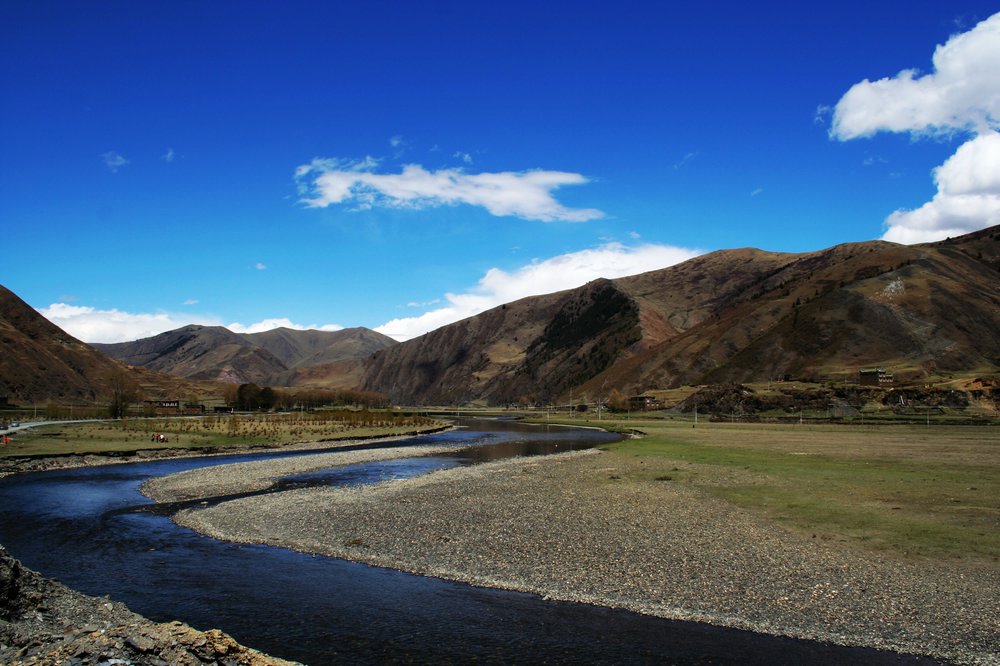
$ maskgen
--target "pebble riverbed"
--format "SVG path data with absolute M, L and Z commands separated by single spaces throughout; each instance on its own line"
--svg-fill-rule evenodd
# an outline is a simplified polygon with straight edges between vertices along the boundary
M 935 656 L 959 663 L 1000 665 L 1000 572 L 995 563 L 921 560 L 882 555 L 787 530 L 688 485 L 664 479 L 638 483 L 621 481 L 638 476 L 640 461 L 592 450 L 537 458 L 521 458 L 438 471 L 417 478 L 349 488 L 319 487 L 242 498 L 177 513 L 175 521 L 200 532 L 229 541 L 267 544 L 490 587 L 536 593 L 548 598 L 622 608 L 665 618 L 691 620 L 767 633 Z M 319 455 L 195 470 L 149 482 L 143 491 L 158 502 L 185 500 L 259 490 L 278 477 L 338 465 L 440 452 L 436 446 Z

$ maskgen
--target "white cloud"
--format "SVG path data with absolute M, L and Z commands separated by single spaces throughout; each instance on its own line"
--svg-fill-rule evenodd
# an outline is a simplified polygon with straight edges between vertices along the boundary
M 267 269 L 267 265 L 261 262 L 256 262 L 258 263 L 255 263 L 254 267 L 256 270 L 260 270 L 262 271 Z
M 456 151 L 453 155 L 454 158 L 461 159 L 464 163 L 468 164 L 472 164 L 473 160 L 472 156 L 466 152 Z
M 166 152 L 160 157 L 166 162 L 170 163 L 174 161 L 175 153 L 174 148 L 167 148 Z
M 117 309 L 101 310 L 93 307 L 69 305 L 65 303 L 55 303 L 38 310 L 47 319 L 74 337 L 89 343 L 112 343 L 129 341 L 153 336 L 191 324 L 214 326 L 222 325 L 219 319 L 211 316 L 167 313 L 129 313 Z M 226 325 L 231 331 L 239 333 L 251 333 L 265 331 L 280 327 L 302 330 L 312 329 L 327 331 L 335 331 L 344 329 L 340 324 L 308 325 L 298 324 L 287 318 L 268 318 L 255 323 L 247 324 L 236 322 Z
M 967 32 L 951 37 L 946 44 L 937 46 L 933 56 L 934 72 L 920 77 L 914 70 L 905 70 L 895 77 L 873 82 L 866 80 L 852 86 L 836 105 L 830 135 L 841 140 L 872 136 L 881 131 L 910 133 L 916 136 L 971 132 L 976 136 L 960 146 L 954 155 L 933 171 L 938 191 L 931 201 L 914 210 L 898 210 L 887 217 L 883 239 L 903 243 L 927 242 L 959 235 L 1000 223 L 1000 137 L 996 130 L 1000 125 L 1000 33 L 1000 12 Z
M 404 145 L 404 141 L 402 135 L 393 135 L 389 140 L 390 145 L 394 148 L 398 148 Z
M 552 196 L 552 191 L 566 185 L 580 185 L 589 182 L 584 176 L 575 173 L 552 171 L 503 172 L 470 174 L 458 169 L 427 170 L 416 164 L 405 165 L 399 174 L 382 174 L 373 172 L 378 163 L 371 158 L 361 161 L 316 158 L 310 164 L 297 167 L 296 174 L 304 203 L 310 207 L 322 208 L 334 204 L 352 204 L 357 209 L 366 209 L 375 206 L 418 209 L 448 205 L 464 204 L 483 207 L 495 216 L 511 216 L 540 221 L 584 221 L 603 217 L 604 213 L 595 209 L 574 209 L 563 206 Z
M 130 163 L 129 160 L 124 157 L 116 151 L 109 151 L 100 155 L 107 168 L 113 173 L 117 173 L 118 169 Z
M 192 299 L 188 299 L 183 302 L 184 305 L 194 305 L 199 303 L 199 301 L 200 300 L 191 298 Z
M 598 278 L 616 278 L 666 267 L 699 255 L 699 251 L 663 245 L 647 244 L 629 247 L 618 243 L 610 243 L 600 247 L 562 255 L 523 266 L 511 272 L 495 268 L 490 269 L 473 288 L 459 294 L 449 293 L 444 296 L 447 305 L 415 317 L 394 319 L 374 329 L 400 341 L 413 338 L 440 327 L 480 313 L 493 307 L 529 296 L 545 294 L 576 287 Z
M 934 170 L 934 180 L 939 190 L 932 200 L 915 210 L 894 212 L 886 220 L 887 230 L 882 239 L 905 244 L 927 242 L 961 235 L 1000 223 L 1000 134 L 994 132 L 982 135 L 964 144 L 945 163 Z
M 308 326 L 295 323 L 287 318 L 268 318 L 252 324 L 247 325 L 237 322 L 232 322 L 225 327 L 236 333 L 254 333 L 263 332 L 279 328 L 286 328 L 296 330 L 310 330 L 333 331 L 342 330 L 344 327 L 337 324 L 329 324 L 321 325 L 313 324 Z
M 45 308 L 38 309 L 40 313 L 54 324 L 73 336 L 88 343 L 113 343 L 133 340 L 154 335 L 190 324 L 214 325 L 219 323 L 208 318 L 192 317 L 188 315 L 180 316 L 168 313 L 130 313 L 115 309 L 101 310 L 92 307 L 69 305 L 65 303 L 54 303 Z
M 763 193 L 764 192 L 763 188 L 758 187 L 751 191 L 750 194 L 751 197 L 756 197 Z
M 950 133 L 956 130 L 985 131 L 1000 122 L 1000 15 L 996 13 L 967 32 L 951 37 L 946 44 L 937 46 L 933 56 L 934 72 L 920 77 L 915 70 L 904 70 L 895 77 L 872 82 L 866 79 L 850 88 L 835 107 L 831 135 L 842 140 L 870 136 L 880 131 L 901 132 Z

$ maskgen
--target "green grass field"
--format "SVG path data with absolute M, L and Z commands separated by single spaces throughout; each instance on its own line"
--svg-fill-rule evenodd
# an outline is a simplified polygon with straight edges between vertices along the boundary
M 911 557 L 968 558 L 996 563 L 1000 554 L 1000 428 L 992 427 L 792 425 L 702 423 L 697 426 L 659 421 L 632 421 L 630 425 L 647 433 L 645 438 L 628 440 L 606 447 L 615 455 L 642 459 L 644 471 L 625 481 L 685 483 L 791 528 L 822 539 L 831 539 L 863 548 Z
M 277 445 L 297 442 L 328 441 L 396 435 L 434 430 L 447 424 L 433 419 L 390 412 L 345 410 L 297 414 L 229 415 L 181 418 L 128 419 L 95 423 L 55 425 L 29 429 L 12 436 L 10 444 L 0 448 L 0 456 L 53 455 L 117 452 L 164 448 L 219 448 L 261 445 Z M 154 434 L 163 434 L 168 438 L 165 443 L 152 441 Z

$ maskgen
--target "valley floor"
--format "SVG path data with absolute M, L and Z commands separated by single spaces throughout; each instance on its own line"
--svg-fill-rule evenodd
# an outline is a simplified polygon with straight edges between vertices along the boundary
M 643 477 L 645 461 L 609 452 L 590 451 L 539 458 L 522 458 L 436 472 L 419 478 L 351 489 L 306 489 L 241 499 L 177 514 L 177 522 L 207 534 L 232 541 L 270 544 L 479 585 L 537 593 L 550 598 L 623 608 L 663 617 L 699 621 L 762 632 L 935 656 L 962 663 L 1000 663 L 1000 570 L 995 561 L 922 559 L 880 554 L 784 528 L 693 487 L 662 476 L 644 483 L 624 483 L 623 479 Z M 183 484 L 166 479 L 146 491 L 160 502 L 187 496 L 192 487 L 210 497 L 216 488 L 259 487 L 262 478 L 280 475 L 291 462 L 274 461 L 265 466 L 231 465 L 187 476 Z

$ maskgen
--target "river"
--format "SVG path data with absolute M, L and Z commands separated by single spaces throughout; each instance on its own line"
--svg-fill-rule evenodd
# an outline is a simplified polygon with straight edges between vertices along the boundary
M 221 628 L 241 642 L 277 656 L 310 664 L 403 662 L 590 663 L 772 664 L 777 663 L 931 663 L 918 658 L 647 617 L 629 612 L 542 599 L 533 595 L 488 589 L 265 546 L 240 545 L 214 540 L 175 525 L 138 491 L 146 479 L 197 467 L 304 453 L 277 453 L 165 460 L 26 474 L 0 480 L 0 542 L 27 566 L 90 595 L 107 595 L 155 621 L 181 620 L 201 629 Z M 449 445 L 455 454 L 348 466 L 287 480 L 285 485 L 369 483 L 512 455 L 536 455 L 599 445 L 615 438 L 600 431 L 533 427 L 505 422 L 479 421 L 471 428 L 393 442 L 388 445 Z

